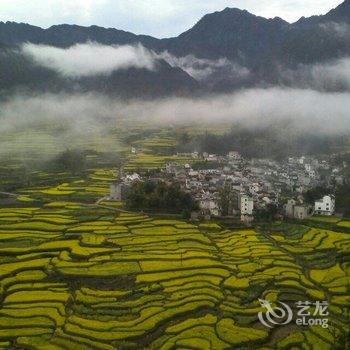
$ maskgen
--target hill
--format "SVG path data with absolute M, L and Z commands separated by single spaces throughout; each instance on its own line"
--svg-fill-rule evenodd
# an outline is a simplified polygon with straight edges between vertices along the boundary
M 165 39 L 158 39 L 148 36 L 135 34 L 111 28 L 104 28 L 96 26 L 86 27 L 74 25 L 56 25 L 46 29 L 21 23 L 10 22 L 0 23 L 0 65 L 6 73 L 2 72 L 0 87 L 3 90 L 21 87 L 66 90 L 74 88 L 97 91 L 123 96 L 146 96 L 181 95 L 204 90 L 221 90 L 227 91 L 248 86 L 265 85 L 276 85 L 281 83 L 280 71 L 286 69 L 295 69 L 302 65 L 310 65 L 327 62 L 350 56 L 350 1 L 346 0 L 341 5 L 322 16 L 304 17 L 295 23 L 289 23 L 280 18 L 266 19 L 238 9 L 227 8 L 222 11 L 206 15 L 190 29 L 177 37 Z M 102 76 L 71 82 L 61 78 L 53 71 L 39 67 L 21 55 L 19 48 L 24 43 L 28 42 L 64 48 L 89 41 L 107 45 L 119 45 L 140 44 L 158 54 L 166 53 L 172 58 L 161 62 L 158 70 L 153 72 L 136 69 L 115 72 L 107 78 Z M 210 75 L 192 74 L 194 70 L 206 71 L 210 70 Z M 242 76 L 242 70 L 249 73 Z

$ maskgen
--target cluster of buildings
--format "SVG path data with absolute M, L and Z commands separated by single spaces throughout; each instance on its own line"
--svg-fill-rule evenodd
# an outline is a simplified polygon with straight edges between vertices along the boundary
M 272 206 L 279 208 L 281 213 L 288 218 L 303 219 L 312 214 L 325 215 L 333 215 L 335 208 L 335 199 L 330 194 L 315 202 L 313 207 L 304 203 L 303 193 L 315 187 L 320 186 L 327 188 L 335 183 L 340 184 L 345 180 L 341 174 L 341 169 L 333 169 L 327 160 L 321 160 L 309 157 L 292 158 L 279 162 L 268 159 L 260 159 L 246 160 L 237 152 L 233 151 L 224 156 L 204 153 L 200 155 L 196 151 L 185 156 L 191 156 L 193 160 L 192 164 L 167 163 L 164 169 L 146 179 L 152 181 L 176 182 L 199 203 L 201 215 L 210 216 L 232 216 L 239 217 L 243 221 L 251 221 L 258 210 L 266 210 Z M 123 200 L 123 189 L 128 187 L 132 182 L 142 180 L 139 174 L 124 176 L 117 182 L 111 185 L 111 199 Z
M 312 215 L 317 215 L 330 216 L 335 213 L 335 200 L 334 196 L 330 195 L 326 195 L 320 199 L 316 200 L 313 206 L 306 204 L 301 200 L 289 199 L 284 207 L 284 213 L 287 218 L 303 220 Z
M 142 181 L 142 179 L 140 175 L 136 173 L 130 174 L 125 175 L 123 169 L 122 167 L 119 172 L 118 179 L 110 184 L 110 193 L 108 197 L 109 200 L 117 201 L 121 201 L 124 200 L 127 195 L 128 191 L 130 187 L 133 183 L 138 181 Z

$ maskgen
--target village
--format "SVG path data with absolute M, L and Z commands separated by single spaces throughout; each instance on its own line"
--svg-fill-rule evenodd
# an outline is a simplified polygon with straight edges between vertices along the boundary
M 335 198 L 333 194 L 329 193 L 311 203 L 306 203 L 304 194 L 315 187 L 331 188 L 338 184 L 342 185 L 345 179 L 341 171 L 347 166 L 343 163 L 343 168 L 331 166 L 329 160 L 312 157 L 291 157 L 281 162 L 267 159 L 244 159 L 237 151 L 232 151 L 224 156 L 205 153 L 201 154 L 197 152 L 176 155 L 191 157 L 193 164 L 167 163 L 164 169 L 160 169 L 149 174 L 125 174 L 121 168 L 118 180 L 111 184 L 109 200 L 124 200 L 131 185 L 138 181 L 164 182 L 169 184 L 176 183 L 198 203 L 200 210 L 192 213 L 191 218 L 196 219 L 202 217 L 209 219 L 213 217 L 231 217 L 247 223 L 253 221 L 257 213 L 275 208 L 277 216 L 293 219 L 303 220 L 312 215 L 321 215 L 330 216 L 335 214 Z

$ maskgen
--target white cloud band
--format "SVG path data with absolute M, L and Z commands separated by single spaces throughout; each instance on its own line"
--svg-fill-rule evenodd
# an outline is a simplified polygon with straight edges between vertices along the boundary
M 56 71 L 65 76 L 74 78 L 97 75 L 107 75 L 116 70 L 126 69 L 134 67 L 134 68 L 151 70 L 155 69 L 155 62 L 154 55 L 149 51 L 140 45 L 106 46 L 96 43 L 89 42 L 84 44 L 77 44 L 66 49 L 43 45 L 37 45 L 30 43 L 23 44 L 22 52 L 33 59 L 36 63 L 43 66 Z

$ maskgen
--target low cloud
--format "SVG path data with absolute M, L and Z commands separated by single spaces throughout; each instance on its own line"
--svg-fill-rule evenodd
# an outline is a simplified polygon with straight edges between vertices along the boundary
M 32 159 L 38 159 L 42 161 L 53 157 L 68 148 L 73 149 L 97 149 L 103 152 L 116 152 L 119 148 L 118 140 L 109 136 L 118 118 L 116 107 L 110 99 L 95 94 L 73 95 L 50 93 L 36 96 L 17 94 L 1 104 L 0 113 L 0 159 L 17 159 L 26 163 Z
M 350 133 L 350 117 L 349 110 L 350 93 L 327 93 L 304 89 L 293 89 L 272 88 L 268 89 L 249 89 L 232 94 L 228 94 L 197 98 L 171 98 L 148 101 L 134 100 L 125 102 L 94 94 L 87 94 L 83 95 L 49 94 L 34 96 L 16 96 L 3 103 L 0 113 L 0 133 L 5 133 L 22 131 L 28 128 L 40 128 L 40 125 L 60 125 L 70 129 L 75 135 L 83 134 L 92 129 L 98 129 L 101 134 L 124 120 L 132 122 L 145 121 L 154 126 L 185 123 L 220 122 L 238 122 L 251 128 L 270 125 L 272 123 L 283 121 L 290 121 L 299 132 L 324 133 L 325 134 Z
M 164 60 L 172 66 L 181 68 L 195 79 L 202 82 L 215 81 L 223 78 L 228 79 L 242 80 L 249 76 L 250 72 L 247 68 L 240 65 L 225 58 L 214 60 L 204 59 L 198 58 L 193 55 L 189 55 L 182 57 L 177 57 L 166 51 L 159 54 L 147 49 L 140 44 L 136 45 L 108 46 L 93 42 L 88 42 L 83 44 L 77 44 L 68 48 L 60 48 L 52 46 L 42 45 L 27 43 L 22 46 L 22 53 L 33 60 L 37 64 L 56 71 L 65 77 L 76 78 L 99 75 L 108 75 L 114 71 L 132 68 L 155 70 L 156 66 L 158 60 Z
M 331 35 L 337 38 L 342 39 L 349 39 L 350 37 L 350 24 L 346 23 L 330 22 L 326 22 L 328 23 L 321 23 L 319 26 L 321 29 L 327 32 Z
M 301 88 L 310 88 L 321 91 L 350 91 L 350 57 L 339 59 L 325 63 L 321 63 L 310 65 L 301 65 L 295 70 L 281 70 L 282 79 L 289 85 Z
M 37 64 L 56 71 L 66 77 L 76 78 L 97 75 L 108 75 L 114 71 L 131 68 L 135 68 L 151 70 L 155 70 L 155 59 L 153 54 L 141 45 L 107 46 L 92 42 L 82 44 L 77 44 L 66 49 L 50 46 L 27 43 L 22 46 L 22 52 L 27 56 L 31 57 Z
M 165 60 L 172 66 L 181 68 L 194 78 L 199 81 L 217 80 L 218 78 L 235 79 L 241 80 L 247 78 L 251 72 L 247 68 L 240 65 L 225 58 L 221 58 L 216 60 L 213 60 L 198 58 L 193 55 L 189 55 L 181 57 L 177 57 L 171 54 L 167 51 L 166 51 L 158 55 L 158 57 Z
M 350 134 L 350 120 L 349 109 L 350 93 L 331 93 L 319 92 L 307 89 L 293 89 L 271 88 L 269 89 L 250 89 L 231 94 L 219 95 L 207 98 L 189 99 L 184 98 L 170 99 L 153 102 L 132 103 L 122 108 L 125 114 L 134 118 L 146 118 L 153 115 L 155 125 L 174 123 L 215 123 L 219 122 L 238 123 L 252 129 L 287 121 L 296 133 L 305 134 L 322 134 L 327 135 Z
M 210 131 L 210 124 L 240 125 L 252 130 L 266 127 L 282 125 L 279 137 L 288 137 L 292 135 L 324 135 L 329 136 L 350 135 L 350 93 L 333 93 L 319 92 L 307 89 L 292 89 L 272 88 L 270 89 L 249 89 L 237 93 L 198 98 L 172 98 L 149 101 L 135 100 L 126 102 L 95 94 L 68 95 L 64 94 L 47 94 L 35 96 L 17 95 L 3 102 L 0 111 L 0 159 L 11 157 L 26 162 L 34 158 L 43 160 L 44 155 L 50 158 L 68 148 L 85 150 L 90 149 L 115 154 L 119 148 L 116 130 L 146 125 L 150 128 L 168 128 L 172 125 L 207 125 Z
M 329 85 L 332 87 L 336 88 L 338 87 L 350 90 L 350 58 L 348 57 L 332 62 L 328 64 L 317 64 L 311 67 L 311 76 L 312 80 L 316 86 L 321 88 Z

